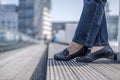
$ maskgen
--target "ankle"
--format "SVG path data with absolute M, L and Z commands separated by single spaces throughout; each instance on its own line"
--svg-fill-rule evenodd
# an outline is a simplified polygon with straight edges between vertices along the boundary
M 72 42 L 67 49 L 68 49 L 70 55 L 71 54 L 72 54 L 76 52 L 82 48 L 83 46 L 83 45 L 73 42 Z
M 105 47 L 103 46 L 95 46 L 91 48 L 91 53 L 93 53 Z

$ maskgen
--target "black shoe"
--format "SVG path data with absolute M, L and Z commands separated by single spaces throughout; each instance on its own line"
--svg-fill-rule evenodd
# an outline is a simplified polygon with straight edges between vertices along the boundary
M 100 50 L 96 51 L 97 52 L 91 53 L 89 50 L 88 52 L 84 57 L 80 57 L 76 58 L 76 61 L 79 62 L 91 62 L 100 58 L 103 58 L 114 59 L 114 56 L 115 54 L 110 46 L 106 46 Z
M 84 46 L 84 47 L 75 53 L 71 55 L 69 55 L 69 53 L 67 49 L 67 48 L 63 50 L 63 51 L 59 53 L 54 55 L 54 59 L 59 60 L 67 61 L 68 60 L 74 59 L 75 57 L 82 56 L 86 55 L 87 51 L 88 48 Z

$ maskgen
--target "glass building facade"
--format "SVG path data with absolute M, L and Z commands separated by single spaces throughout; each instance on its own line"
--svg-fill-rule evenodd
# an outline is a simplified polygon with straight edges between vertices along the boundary
M 27 34 L 31 34 L 33 33 L 29 33 L 32 32 L 32 27 L 34 26 L 31 25 L 33 20 L 34 12 L 34 0 L 19 0 L 19 7 L 18 11 L 19 15 L 19 31 Z
M 13 36 L 14 38 L 15 36 L 18 31 L 18 15 L 16 10 L 16 6 L 14 5 L 0 5 L 0 41 L 2 41 L 13 40 Z
M 19 0 L 19 31 L 25 33 L 34 37 L 37 38 L 41 39 L 45 37 L 43 36 L 48 36 L 46 37 L 51 38 L 51 29 L 52 31 L 51 26 L 51 0 Z

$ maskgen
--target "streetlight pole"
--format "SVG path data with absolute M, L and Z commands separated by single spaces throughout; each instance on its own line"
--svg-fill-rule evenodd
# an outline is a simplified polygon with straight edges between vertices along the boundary
M 120 0 L 119 1 L 119 17 L 118 30 L 118 49 L 117 60 L 120 61 Z

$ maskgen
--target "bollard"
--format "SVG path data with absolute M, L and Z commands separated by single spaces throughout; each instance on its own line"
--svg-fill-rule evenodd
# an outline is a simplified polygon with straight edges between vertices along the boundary
M 118 30 L 118 49 L 117 60 L 120 61 L 120 0 L 119 1 L 119 17 Z
M 117 53 L 117 60 L 120 61 L 120 26 L 119 26 L 119 34 L 118 34 L 118 53 Z M 119 24 L 120 24 L 120 20 L 119 20 Z M 119 18 L 120 19 L 120 18 Z

